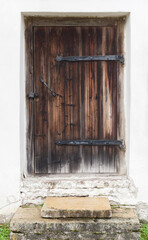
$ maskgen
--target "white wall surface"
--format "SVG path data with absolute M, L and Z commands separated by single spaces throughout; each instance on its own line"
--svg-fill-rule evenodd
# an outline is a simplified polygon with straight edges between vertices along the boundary
M 0 96 L 0 110 L 1 114 L 0 123 L 0 214 L 3 207 L 11 203 L 19 201 L 20 168 L 21 164 L 25 158 L 25 119 L 24 88 L 24 75 L 23 30 L 22 15 L 46 15 L 59 16 L 63 15 L 84 16 L 90 15 L 95 16 L 110 16 L 123 15 L 129 13 L 126 38 L 127 40 L 126 55 L 128 59 L 125 65 L 127 69 L 125 76 L 125 99 L 127 136 L 128 142 L 127 151 L 128 171 L 129 175 L 134 181 L 138 190 L 137 201 L 148 201 L 148 110 L 148 23 L 147 19 L 148 5 L 148 0 L 90 0 L 77 0 L 73 1 L 65 0 L 56 0 L 52 1 L 46 0 L 0 0 L 0 16 L 1 20 L 0 29 L 0 87 L 1 91 Z

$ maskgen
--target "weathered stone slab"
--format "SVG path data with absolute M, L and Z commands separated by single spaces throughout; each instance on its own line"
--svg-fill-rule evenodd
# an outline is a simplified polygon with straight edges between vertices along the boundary
M 44 236 L 39 234 L 34 235 L 34 234 L 27 235 L 23 235 L 18 233 L 11 233 L 11 240 L 139 240 L 140 238 L 140 234 L 136 232 L 137 233 L 132 232 L 124 233 L 117 233 L 108 235 L 107 233 L 100 234 L 99 232 L 90 233 L 87 231 L 85 232 L 68 232 L 66 233 L 67 235 L 60 233 L 55 234 L 54 232 L 47 236 L 45 233 Z
M 103 239 L 108 240 L 136 240 L 140 239 L 140 235 L 139 230 L 140 226 L 139 221 L 136 214 L 135 209 L 117 208 L 113 209 L 112 218 L 108 219 L 101 219 L 77 218 L 73 219 L 69 218 L 63 219 L 49 219 L 41 218 L 41 207 L 29 208 L 19 208 L 13 218 L 10 225 L 11 231 L 11 240 L 73 240 L 99 240 Z
M 41 216 L 44 218 L 110 218 L 112 215 L 111 207 L 108 198 L 102 197 L 47 197 L 45 201 L 44 205 L 41 210 Z

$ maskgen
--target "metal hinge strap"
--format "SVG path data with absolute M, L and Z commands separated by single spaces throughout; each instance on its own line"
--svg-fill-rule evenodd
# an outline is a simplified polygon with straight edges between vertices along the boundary
M 102 146 L 119 146 L 120 148 L 124 148 L 124 141 L 122 140 L 94 140 L 88 139 L 90 140 L 57 140 L 55 143 L 58 145 L 75 145 L 73 146 L 78 145 L 87 145 Z
M 103 56 L 65 56 L 67 57 L 58 56 L 54 59 L 57 61 L 68 61 L 72 62 L 81 61 L 120 61 L 120 63 L 124 64 L 124 56 L 122 55 L 107 55 Z

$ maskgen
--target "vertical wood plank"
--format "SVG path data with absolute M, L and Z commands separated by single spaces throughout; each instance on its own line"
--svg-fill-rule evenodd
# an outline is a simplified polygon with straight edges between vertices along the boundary
M 117 114 L 116 110 L 117 84 L 117 79 L 115 74 L 113 73 L 116 73 L 116 63 L 114 62 L 105 62 L 103 68 L 103 123 L 104 127 L 103 128 L 103 138 L 106 139 L 116 139 L 117 137 L 117 128 L 116 124 Z M 103 41 L 104 46 L 103 50 L 106 55 L 109 55 L 116 54 L 117 50 L 116 28 L 110 27 L 106 27 L 104 30 L 104 37 L 105 41 Z M 115 158 L 115 148 L 111 147 L 103 147 L 103 162 L 101 172 L 116 172 L 115 163 L 116 159 Z
M 60 120 L 63 124 L 63 109 L 61 105 L 62 101 L 64 97 L 63 92 L 64 94 L 62 87 L 60 89 L 60 84 L 62 84 L 59 79 L 60 69 L 57 71 L 57 66 L 58 66 L 55 60 L 56 53 L 60 51 L 60 44 L 58 36 L 61 32 L 60 28 L 57 29 L 48 27 L 48 47 L 49 51 L 48 56 L 48 84 L 51 89 L 62 97 L 58 96 L 54 97 L 49 92 L 48 103 L 48 109 L 49 107 L 48 116 L 48 136 L 49 134 L 48 142 L 49 148 L 48 163 L 48 172 L 51 173 L 60 173 L 61 171 L 61 160 L 62 156 L 58 154 L 60 150 L 60 149 L 56 147 L 55 142 L 55 136 L 61 137 L 63 131 L 62 127 L 64 127 L 60 124 Z
M 37 71 L 34 71 L 34 91 L 38 93 L 39 95 L 39 99 L 35 100 L 34 101 L 34 116 L 35 120 L 34 123 L 35 145 L 35 172 L 38 173 L 47 173 L 48 171 L 48 134 L 47 130 L 48 118 L 48 109 L 47 100 L 48 94 L 47 89 L 40 81 L 40 77 L 42 77 L 46 82 L 47 80 L 47 34 L 46 27 L 41 27 L 39 28 L 34 28 L 34 67 Z
M 91 86 L 90 93 L 91 93 L 89 98 L 90 102 L 90 112 L 91 110 L 90 117 L 91 115 L 90 120 L 91 138 L 94 139 L 98 139 L 98 120 L 97 122 L 98 116 L 98 93 L 97 84 L 98 86 L 97 77 L 97 70 L 98 72 L 97 66 L 97 62 L 91 62 L 90 74 L 90 78 Z M 90 171 L 95 172 L 99 172 L 99 165 L 98 150 L 98 146 L 92 146 L 92 158 L 91 167 Z M 96 27 L 93 27 L 90 34 L 91 34 L 90 49 L 90 55 L 97 55 L 97 31 Z
M 79 70 L 79 63 L 77 62 L 71 65 L 73 66 L 71 67 L 72 71 L 72 75 L 71 98 L 71 104 L 74 106 L 72 107 L 71 105 L 71 130 L 73 133 L 73 139 L 80 139 L 80 101 L 79 90 L 80 86 L 78 68 Z M 72 146 L 71 153 L 71 159 L 70 172 L 74 173 L 80 171 L 80 167 L 82 159 L 80 151 L 80 146 L 76 146 L 73 148 Z M 80 32 L 78 28 L 76 28 L 72 30 L 73 34 L 71 34 L 73 39 L 73 47 L 71 46 L 72 51 L 72 55 L 79 55 L 79 36 Z
M 124 66 L 118 63 L 117 66 L 117 138 L 125 140 L 125 127 L 124 108 L 124 90 L 123 92 L 124 86 L 124 80 L 123 82 L 124 76 L 123 78 L 124 70 Z M 116 160 L 116 165 L 117 173 L 126 174 L 126 166 L 125 155 L 125 151 L 123 150 L 117 151 L 116 149 L 116 157 L 118 160 L 117 162 Z M 122 23 L 118 25 L 117 32 L 117 53 L 121 53 L 124 54 L 124 23 Z
M 33 34 L 32 19 L 25 19 L 25 35 L 26 53 L 25 57 L 26 63 L 26 102 L 27 109 L 26 110 L 26 114 L 27 124 L 26 122 L 27 128 L 27 142 L 26 140 L 27 146 L 26 145 L 27 151 L 27 170 L 29 174 L 32 173 L 34 173 L 34 115 L 33 117 L 34 111 L 33 100 L 30 100 L 28 97 L 29 92 L 30 92 L 34 91 L 33 80 L 33 38 Z
M 104 63 L 102 62 L 98 62 L 97 65 L 97 90 L 98 98 L 97 102 L 98 108 L 97 118 L 98 122 L 98 127 L 97 138 L 99 139 L 103 139 L 103 127 L 104 129 L 103 122 L 103 67 Z M 105 40 L 104 37 L 104 28 L 100 27 L 98 28 L 97 29 L 97 33 L 96 31 L 97 37 L 97 54 L 100 55 L 104 54 L 104 50 L 105 51 L 103 48 L 104 46 L 103 44 Z M 99 147 L 98 148 L 98 163 L 99 161 L 98 171 L 100 174 L 103 164 L 103 147 L 101 146 Z
M 89 78 L 90 66 L 90 62 L 84 62 L 83 64 L 82 81 L 84 81 L 82 84 L 84 88 L 82 97 L 84 98 L 84 113 L 83 117 L 84 127 L 83 139 L 89 139 L 90 137 L 90 125 L 89 127 L 90 120 L 90 116 L 89 97 L 89 92 L 90 88 L 89 83 L 90 85 Z M 82 55 L 84 56 L 88 56 L 89 54 L 89 29 L 88 27 L 84 27 L 83 29 L 82 27 Z M 87 169 L 90 169 L 92 155 L 91 152 L 91 146 L 83 146 L 83 155 L 84 161 L 83 172 L 85 172 L 90 171 Z
M 59 27 L 51 28 L 48 41 L 49 48 L 50 50 L 48 58 L 48 76 L 50 76 L 50 87 L 55 91 L 63 97 L 58 96 L 49 100 L 48 108 L 50 112 L 49 121 L 50 130 L 48 131 L 50 135 L 49 139 L 49 143 L 51 151 L 51 155 L 49 163 L 49 173 L 66 173 L 78 171 L 80 162 L 81 160 L 79 146 L 72 147 L 70 146 L 59 146 L 55 144 L 55 140 L 76 139 L 80 138 L 79 113 L 79 96 L 77 93 L 79 92 L 78 67 L 78 63 L 73 64 L 71 63 L 60 63 L 55 61 L 56 55 L 61 55 L 78 54 L 77 47 L 78 42 L 77 40 L 79 36 L 77 35 L 76 28 L 64 27 L 66 28 Z

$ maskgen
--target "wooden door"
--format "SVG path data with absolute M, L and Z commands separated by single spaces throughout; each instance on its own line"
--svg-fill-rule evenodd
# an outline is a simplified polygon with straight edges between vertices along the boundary
M 117 163 L 120 151 L 119 146 L 74 145 L 60 145 L 56 144 L 57 141 L 72 140 L 102 140 L 100 139 L 115 140 L 118 138 L 118 127 L 119 123 L 118 112 L 118 106 L 119 96 L 118 92 L 120 61 L 86 61 L 82 62 L 78 61 L 56 61 L 57 56 L 65 57 L 68 56 L 89 56 L 112 55 L 118 55 L 122 53 L 120 44 L 121 38 L 118 32 L 117 26 L 85 27 L 87 26 L 79 27 L 66 26 L 50 27 L 36 26 L 33 31 L 34 37 L 34 92 L 38 93 L 39 97 L 34 100 L 34 137 L 35 143 L 34 147 L 35 151 L 34 155 L 35 159 L 35 173 L 117 173 Z M 57 95 L 53 97 L 53 90 Z M 45 81 L 45 85 L 41 80 Z

